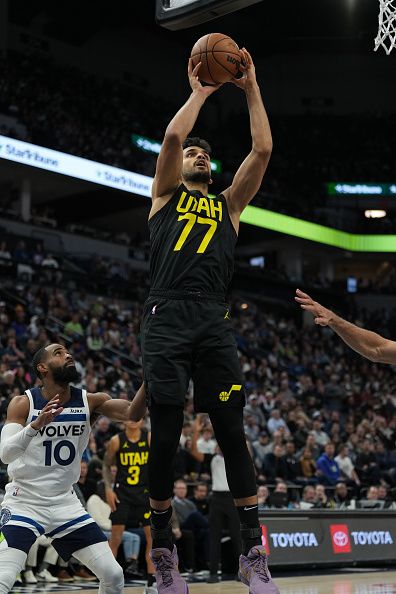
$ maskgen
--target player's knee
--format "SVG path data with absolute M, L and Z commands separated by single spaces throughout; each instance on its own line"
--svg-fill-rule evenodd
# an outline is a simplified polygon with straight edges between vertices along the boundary
M 0 594 L 8 594 L 14 583 L 17 575 L 23 568 L 27 557 L 26 553 L 17 549 L 11 548 L 1 550 L 0 555 Z
M 114 564 L 110 564 L 106 567 L 102 577 L 103 582 L 106 588 L 106 592 L 114 594 L 121 592 L 124 586 L 124 578 L 123 571 L 120 565 L 116 562 L 112 563 Z

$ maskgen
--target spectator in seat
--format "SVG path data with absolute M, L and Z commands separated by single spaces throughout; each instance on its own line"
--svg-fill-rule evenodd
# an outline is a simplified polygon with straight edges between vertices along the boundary
M 277 508 L 277 509 L 293 507 L 290 503 L 289 493 L 287 485 L 284 481 L 280 480 L 279 479 L 273 492 L 270 496 L 270 501 L 271 507 Z
M 318 418 L 314 418 L 312 425 L 312 431 L 309 433 L 314 436 L 315 442 L 319 447 L 324 448 L 325 446 L 330 440 L 329 436 L 322 429 L 322 423 L 320 417 L 316 417 Z
M 355 502 L 352 498 L 345 483 L 341 482 L 336 484 L 334 495 L 334 501 L 337 508 L 344 508 L 355 509 Z
M 317 482 L 316 474 L 317 470 L 316 463 L 313 456 L 312 452 L 310 448 L 306 447 L 304 449 L 300 459 L 301 474 L 303 479 L 307 482 Z
M 258 469 L 262 468 L 265 456 L 268 453 L 272 450 L 272 446 L 270 443 L 269 435 L 267 431 L 261 431 L 257 440 L 252 443 L 254 456 L 254 460 L 255 464 Z
M 367 493 L 365 499 L 371 501 L 378 500 L 379 498 L 379 490 L 377 486 L 371 485 L 367 491 Z
M 187 485 L 184 480 L 178 479 L 174 485 L 174 496 L 172 504 L 177 516 L 181 529 L 194 530 L 208 529 L 208 524 L 207 520 L 198 510 L 195 504 L 191 500 L 187 498 Z
M 258 504 L 259 514 L 265 512 L 265 510 L 269 509 L 269 491 L 267 487 L 263 485 L 262 485 L 257 488 Z
M 299 503 L 299 508 L 304 510 L 305 509 L 310 509 L 315 506 L 314 505 L 316 501 L 316 497 L 315 488 L 311 485 L 306 485 L 303 490 L 302 498 Z
M 335 485 L 339 481 L 341 474 L 340 469 L 337 463 L 334 458 L 335 448 L 334 444 L 330 442 L 325 447 L 325 452 L 318 458 L 317 463 L 317 475 L 319 479 L 323 484 L 328 485 Z
M 87 462 L 81 460 L 80 467 L 80 476 L 77 484 L 84 498 L 86 503 L 90 497 L 95 494 L 97 489 L 97 485 L 96 481 L 88 477 L 88 466 Z
M 285 448 L 285 453 L 284 458 L 287 467 L 286 480 L 292 483 L 295 483 L 301 474 L 301 470 L 299 462 L 295 454 L 295 445 L 293 441 L 287 441 Z
M 334 501 L 327 496 L 325 486 L 322 484 L 317 484 L 315 488 L 315 498 L 316 500 L 312 508 L 329 509 L 334 509 L 335 505 Z
M 272 436 L 274 433 L 282 428 L 284 429 L 284 434 L 289 436 L 290 432 L 287 425 L 285 421 L 281 416 L 280 410 L 274 409 L 271 413 L 270 420 L 269 418 L 267 425 L 267 429 Z
M 277 479 L 281 479 L 285 480 L 287 477 L 288 469 L 286 461 L 284 457 L 284 450 L 282 446 L 276 445 L 274 449 L 273 453 L 268 453 L 265 457 L 263 469 L 264 474 L 267 478 L 268 482 L 273 482 Z
M 265 416 L 259 404 L 259 400 L 257 394 L 251 394 L 248 398 L 248 403 L 244 409 L 244 415 L 247 416 L 247 415 L 252 416 L 255 420 L 256 424 L 260 427 L 265 426 Z
M 208 516 L 209 514 L 208 484 L 204 482 L 198 482 L 194 487 L 194 494 L 191 500 L 195 505 L 198 511 L 204 516 Z
M 59 269 L 59 264 L 52 254 L 48 254 L 41 262 L 41 268 L 45 269 L 45 273 L 46 277 L 49 282 L 54 282 L 59 283 L 62 279 L 62 274 Z
M 297 457 L 301 457 L 302 454 L 305 449 L 309 449 L 311 451 L 313 459 L 316 461 L 320 455 L 321 453 L 321 448 L 316 444 L 315 437 L 314 435 L 310 433 L 307 437 L 305 445 L 299 453 L 298 451 Z
M 361 482 L 367 485 L 373 484 L 377 484 L 380 482 L 381 474 L 374 450 L 374 444 L 370 439 L 365 439 L 362 444 L 362 448 L 356 459 L 356 469 Z
M 66 324 L 64 328 L 65 333 L 70 336 L 77 335 L 75 334 L 81 335 L 85 334 L 82 326 L 80 322 L 80 316 L 78 312 L 74 311 L 72 314 L 71 318 Z
M 349 455 L 349 449 L 347 445 L 343 444 L 339 447 L 339 451 L 338 455 L 335 459 L 340 469 L 342 477 L 354 483 L 358 486 L 360 485 L 360 480 L 351 459 Z

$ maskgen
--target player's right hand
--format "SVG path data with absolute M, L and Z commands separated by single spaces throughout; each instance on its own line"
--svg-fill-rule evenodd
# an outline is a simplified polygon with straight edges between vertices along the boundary
M 199 79 L 198 73 L 201 65 L 200 61 L 194 68 L 193 65 L 192 58 L 190 58 L 188 64 L 188 74 L 190 86 L 193 91 L 199 93 L 205 97 L 207 97 L 220 88 L 223 84 L 215 85 L 202 85 Z
M 37 431 L 49 424 L 53 421 L 55 417 L 62 413 L 63 407 L 59 405 L 60 399 L 58 394 L 53 397 L 41 411 L 39 415 L 35 420 L 30 423 L 30 425 L 33 429 Z
M 317 302 L 316 302 L 307 294 L 303 292 L 299 289 L 297 289 L 295 299 L 300 305 L 302 309 L 309 311 L 314 315 L 315 320 L 315 324 L 323 326 L 329 325 L 334 317 L 334 313 L 330 310 L 327 309 Z
M 106 488 L 106 500 L 111 509 L 112 512 L 116 511 L 117 505 L 118 502 L 119 504 L 119 500 L 116 494 L 113 490 L 114 489 Z

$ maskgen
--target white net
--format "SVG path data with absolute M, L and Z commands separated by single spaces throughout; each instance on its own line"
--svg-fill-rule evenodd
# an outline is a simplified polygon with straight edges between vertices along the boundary
M 375 40 L 375 50 L 382 46 L 388 55 L 396 45 L 396 0 L 379 0 L 380 2 L 379 25 L 378 34 Z

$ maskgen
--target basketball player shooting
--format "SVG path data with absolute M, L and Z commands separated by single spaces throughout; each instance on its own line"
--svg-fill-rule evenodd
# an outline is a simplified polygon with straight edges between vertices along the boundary
M 361 355 L 374 362 L 379 363 L 396 364 L 396 342 L 385 338 L 376 333 L 357 326 L 342 318 L 312 299 L 309 295 L 297 288 L 295 300 L 300 304 L 301 308 L 312 313 L 315 319 L 317 325 L 330 327 L 347 345 Z
M 250 118 L 252 149 L 236 173 L 231 186 L 213 199 L 208 198 L 208 188 L 211 183 L 210 145 L 204 139 L 188 137 L 206 100 L 218 90 L 219 86 L 202 86 L 199 80 L 200 62 L 193 68 L 191 59 L 187 68 L 192 94 L 167 127 L 157 165 L 152 191 L 152 206 L 149 217 L 151 245 L 151 291 L 144 310 L 142 324 L 142 342 L 143 364 L 151 417 L 152 436 L 149 464 L 149 482 L 153 544 L 152 557 L 156 570 L 157 584 L 160 594 L 186 594 L 187 585 L 178 572 L 178 562 L 170 525 L 174 459 L 183 423 L 183 408 L 190 378 L 194 380 L 194 402 L 196 412 L 208 412 L 218 443 L 224 455 L 228 482 L 240 517 L 243 552 L 240 558 L 240 577 L 249 586 L 251 594 L 278 594 L 268 571 L 259 522 L 254 467 L 246 445 L 243 424 L 243 408 L 245 401 L 242 376 L 228 307 L 225 301 L 226 292 L 233 273 L 235 245 L 237 241 L 241 213 L 258 191 L 268 164 L 272 148 L 271 131 L 256 79 L 253 61 L 247 50 L 242 49 L 243 77 L 231 81 L 245 92 Z
M 8 406 L 6 423 L 2 429 L 0 445 L 0 458 L 8 467 L 9 481 L 1 508 L 0 521 L 0 593 L 7 594 L 13 586 L 16 576 L 24 567 L 28 552 L 37 537 L 43 534 L 52 539 L 52 544 L 60 556 L 66 561 L 73 555 L 78 561 L 90 569 L 100 580 L 100 594 L 121 594 L 124 583 L 123 571 L 115 559 L 104 534 L 83 507 L 72 488 L 79 478 L 81 457 L 88 444 L 91 422 L 99 415 L 105 415 L 115 421 L 138 420 L 145 415 L 145 392 L 142 386 L 131 403 L 124 400 L 114 399 L 104 393 L 87 394 L 85 390 L 70 386 L 80 378 L 71 355 L 61 344 L 52 344 L 37 351 L 33 358 L 33 367 L 43 386 L 29 389 L 22 395 L 14 397 Z

